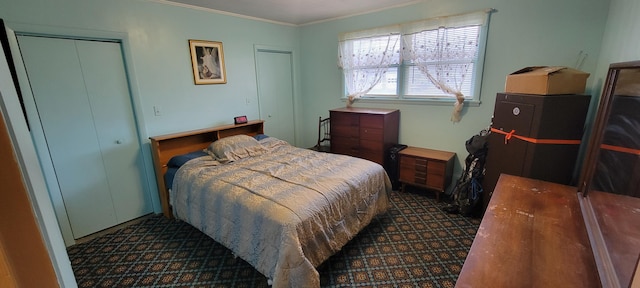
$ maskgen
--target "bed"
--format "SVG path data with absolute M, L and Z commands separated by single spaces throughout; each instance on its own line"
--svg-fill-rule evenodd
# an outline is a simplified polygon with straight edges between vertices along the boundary
M 161 136 L 151 138 L 154 161 L 163 211 L 165 217 L 174 217 L 195 227 L 229 249 L 236 255 L 249 263 L 268 278 L 274 287 L 320 287 L 319 274 L 315 268 L 339 250 L 376 216 L 388 210 L 391 184 L 382 166 L 373 162 L 348 156 L 319 152 L 295 147 L 275 137 L 263 136 L 263 121 L 257 120 L 246 124 L 228 125 L 207 129 Z M 175 168 L 174 175 L 171 186 L 166 183 L 165 174 Z

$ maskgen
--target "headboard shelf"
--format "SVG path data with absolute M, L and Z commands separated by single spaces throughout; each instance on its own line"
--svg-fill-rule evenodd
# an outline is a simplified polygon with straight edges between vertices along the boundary
M 231 124 L 202 129 L 188 131 L 168 134 L 150 137 L 152 154 L 154 163 L 154 168 L 158 185 L 158 191 L 164 216 L 168 218 L 172 218 L 171 208 L 169 204 L 169 197 L 168 188 L 164 182 L 164 175 L 167 170 L 167 163 L 174 156 L 204 149 L 211 143 L 218 139 L 240 134 L 252 136 L 264 133 L 264 120 L 253 120 L 243 124 Z

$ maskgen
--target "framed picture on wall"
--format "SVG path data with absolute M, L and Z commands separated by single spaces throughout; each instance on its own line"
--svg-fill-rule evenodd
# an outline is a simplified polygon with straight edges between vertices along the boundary
M 226 79 L 223 48 L 222 42 L 199 40 L 189 40 L 191 59 L 195 85 L 206 84 L 226 84 Z

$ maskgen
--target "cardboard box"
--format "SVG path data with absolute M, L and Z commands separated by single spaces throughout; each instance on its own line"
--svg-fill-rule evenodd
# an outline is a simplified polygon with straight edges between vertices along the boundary
M 590 74 L 585 72 L 561 66 L 534 66 L 524 68 L 509 74 L 506 79 L 505 92 L 510 93 L 535 94 L 540 95 L 567 94 L 580 94 L 584 93 L 586 85 L 586 81 Z

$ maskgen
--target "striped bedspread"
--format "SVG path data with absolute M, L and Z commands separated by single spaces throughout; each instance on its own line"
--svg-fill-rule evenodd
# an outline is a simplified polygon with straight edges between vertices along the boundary
M 259 142 L 269 148 L 269 153 L 224 164 L 218 162 L 209 157 L 200 157 L 187 162 L 176 174 L 171 193 L 171 202 L 175 216 L 197 228 L 231 250 L 236 255 L 251 264 L 260 272 L 272 280 L 273 287 L 320 287 L 319 274 L 315 268 L 339 250 L 375 217 L 388 209 L 391 184 L 382 166 L 369 161 L 348 156 L 317 152 L 292 146 L 283 141 L 270 137 Z

